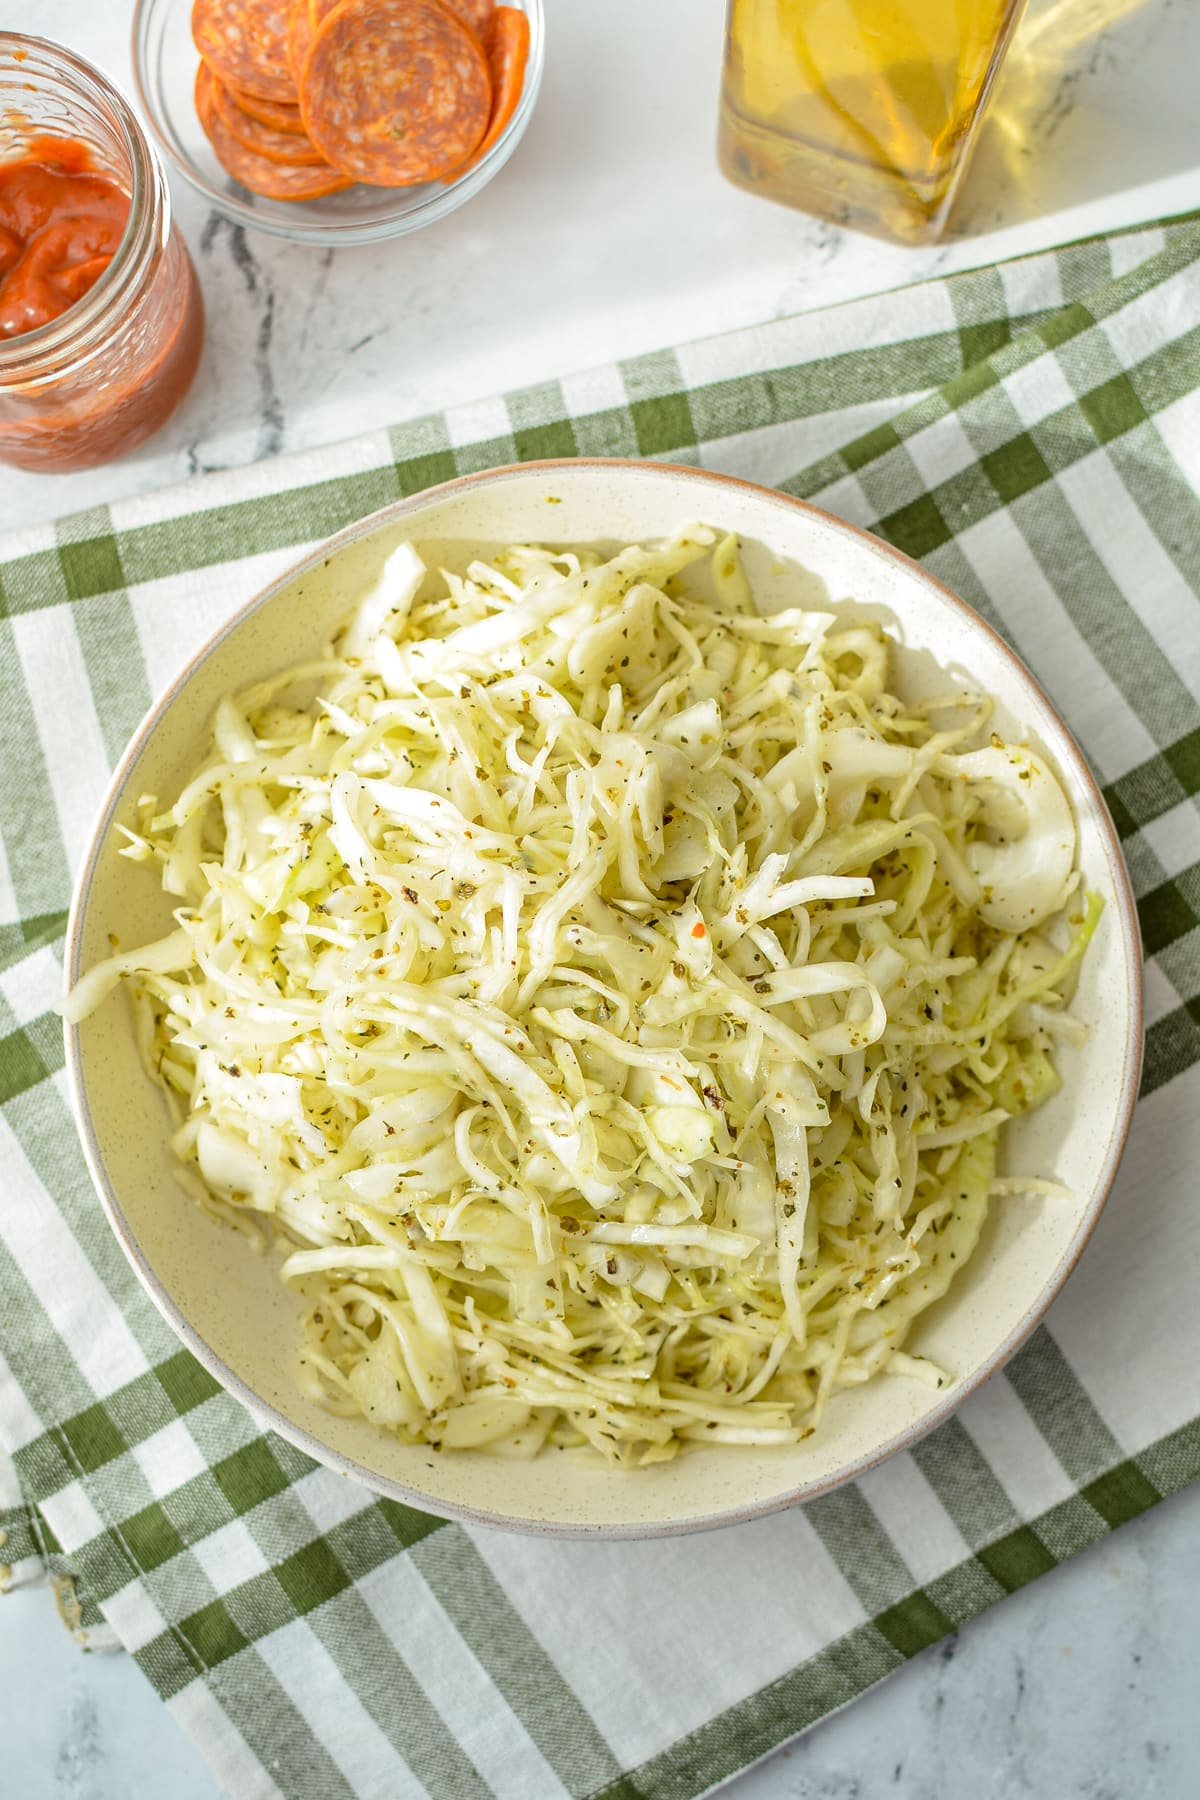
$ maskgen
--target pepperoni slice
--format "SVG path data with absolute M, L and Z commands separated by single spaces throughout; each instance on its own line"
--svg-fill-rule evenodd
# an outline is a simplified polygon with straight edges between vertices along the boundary
M 202 63 L 197 79 L 195 100 L 198 118 L 220 164 L 232 178 L 261 197 L 276 200 L 297 202 L 317 199 L 342 190 L 351 185 L 349 178 L 326 165 L 319 167 L 294 167 L 273 162 L 242 145 L 228 129 L 217 108 L 213 86 L 204 79 L 205 67 Z
M 356 180 L 380 186 L 409 186 L 435 180 L 459 167 L 484 136 L 491 110 L 491 82 L 482 48 L 473 30 L 438 0 L 343 0 L 321 24 L 307 57 L 301 89 L 301 111 L 309 136 L 330 162 Z
M 277 130 L 295 135 L 304 135 L 304 129 L 300 114 L 298 98 L 288 102 L 265 100 L 228 83 L 222 83 L 241 111 Z
M 304 63 L 313 34 L 308 0 L 292 0 L 289 8 L 286 41 L 286 61 L 298 89 Z
M 291 0 L 290 6 L 287 41 L 287 57 L 292 74 L 298 86 L 302 78 L 304 63 L 319 25 L 339 0 Z
M 495 10 L 495 0 L 443 0 L 444 4 L 466 22 L 482 39 L 489 19 Z
M 485 24 L 483 42 L 493 85 L 493 106 L 487 129 L 468 166 L 473 166 L 500 138 L 515 112 L 523 89 L 530 47 L 530 26 L 527 14 L 519 8 L 503 5 L 495 9 Z
M 270 161 L 282 165 L 316 167 L 327 166 L 326 160 L 302 131 L 299 135 L 279 131 L 241 109 L 230 93 L 206 68 L 202 68 L 197 81 L 206 85 L 211 83 L 216 110 L 228 130 L 243 146 Z
M 296 88 L 286 61 L 288 0 L 194 0 L 191 23 L 193 40 L 202 57 L 222 81 L 267 100 L 294 101 Z
M 324 19 L 331 13 L 341 0 L 293 0 L 293 10 L 289 23 L 288 56 L 298 88 L 302 79 L 304 63 L 316 33 Z M 297 16 L 302 12 L 305 18 L 301 19 Z

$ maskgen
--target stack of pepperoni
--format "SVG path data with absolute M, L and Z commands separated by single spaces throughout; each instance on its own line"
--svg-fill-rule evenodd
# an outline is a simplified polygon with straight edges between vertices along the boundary
M 389 188 L 457 179 L 495 143 L 516 110 L 525 77 L 530 35 L 525 11 L 489 0 L 193 0 L 192 35 L 202 58 L 194 91 L 198 118 L 222 167 L 244 187 L 267 199 L 301 202 L 326 196 L 358 182 Z

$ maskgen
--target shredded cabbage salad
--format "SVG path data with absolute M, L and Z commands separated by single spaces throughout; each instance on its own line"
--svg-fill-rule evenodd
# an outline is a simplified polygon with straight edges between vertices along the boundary
M 947 1376 L 902 1348 L 911 1326 L 973 1253 L 992 1193 L 1055 1187 L 996 1175 L 1001 1126 L 1056 1091 L 1055 1044 L 1081 1035 L 1065 1008 L 1100 906 L 1080 893 L 1073 817 L 1056 777 L 1036 752 L 989 735 L 990 699 L 956 690 L 909 707 L 890 690 L 890 640 L 879 627 L 821 611 L 757 613 L 734 539 L 692 526 L 668 542 L 601 554 L 517 545 L 457 572 L 428 572 L 412 544 L 400 545 L 324 657 L 221 701 L 204 763 L 168 807 L 148 796 L 124 854 L 154 866 L 179 904 L 170 936 L 92 968 L 64 1005 L 77 1021 L 127 977 L 144 1061 L 168 1093 L 181 1183 L 203 1206 L 282 1247 L 282 1279 L 305 1295 L 300 1380 L 326 1406 L 427 1444 L 530 1457 L 546 1445 L 586 1447 L 626 1466 L 668 1460 L 689 1443 L 789 1445 L 812 1433 L 831 1394 L 889 1369 L 940 1386 Z

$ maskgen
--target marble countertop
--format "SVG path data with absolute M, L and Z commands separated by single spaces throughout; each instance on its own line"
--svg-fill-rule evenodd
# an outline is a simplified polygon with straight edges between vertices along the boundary
M 195 390 L 168 429 L 140 454 L 109 469 L 64 478 L 0 475 L 0 530 L 347 435 L 578 368 L 1200 205 L 1194 71 L 1200 66 L 1200 7 L 1192 0 L 1035 0 L 947 242 L 919 252 L 892 248 L 753 199 L 722 182 L 712 156 L 722 17 L 721 0 L 551 0 L 547 74 L 539 110 L 513 162 L 481 197 L 448 220 L 408 240 L 336 254 L 308 251 L 230 227 L 176 181 L 177 214 L 197 260 L 210 320 L 205 361 Z M 1200 1491 L 1192 1489 L 1018 1594 L 724 1791 L 734 1800 L 953 1800 L 974 1789 L 991 1800 L 1180 1800 L 1200 1792 L 1200 1617 Z M 129 1659 L 81 1654 L 59 1624 L 48 1592 L 26 1591 L 0 1601 L 0 1678 L 5 1724 L 0 1795 L 18 1800 L 217 1799 L 214 1783 Z M 128 88 L 127 8 L 79 0 L 37 0 L 36 29 L 92 57 Z

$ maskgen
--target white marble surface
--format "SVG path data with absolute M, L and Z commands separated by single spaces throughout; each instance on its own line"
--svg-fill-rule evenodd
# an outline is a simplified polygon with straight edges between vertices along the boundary
M 553 0 L 543 102 L 518 156 L 489 190 L 461 214 L 414 238 L 332 257 L 232 231 L 176 183 L 179 219 L 197 255 L 210 318 L 205 366 L 188 404 L 155 445 L 113 469 L 55 480 L 0 472 L 0 530 L 290 449 L 309 447 L 447 404 L 670 343 L 1200 205 L 1194 70 L 1200 65 L 1200 9 L 1195 0 L 1034 0 L 1024 42 L 947 244 L 918 253 L 892 249 L 753 200 L 722 183 L 712 156 L 722 6 L 718 0 Z M 1181 1496 L 1010 1600 L 727 1790 L 732 1800 L 961 1800 L 1187 1800 L 1200 1791 L 1200 1622 L 1200 1489 Z M 0 1601 L 0 1800 L 215 1800 L 214 1784 L 129 1660 L 81 1655 L 61 1628 L 46 1592 L 25 1592 Z M 127 8 L 82 0 L 35 0 L 33 28 L 87 53 L 128 86 Z

